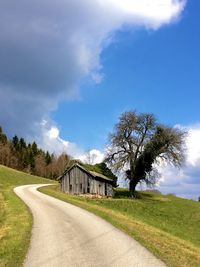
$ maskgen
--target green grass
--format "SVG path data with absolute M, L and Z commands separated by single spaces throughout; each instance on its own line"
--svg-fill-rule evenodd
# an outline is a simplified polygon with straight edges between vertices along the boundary
M 39 183 L 52 183 L 52 181 L 50 180 L 34 176 L 5 167 L 0 165 L 0 267 L 15 267 L 22 266 L 23 261 L 27 251 L 30 241 L 31 232 L 32 224 L 32 216 L 30 212 L 23 202 L 14 194 L 13 189 L 15 187 L 21 185 Z
M 147 193 L 137 194 L 137 199 L 131 199 L 128 192 L 124 190 L 117 190 L 115 198 L 111 199 L 90 199 L 68 195 L 61 192 L 57 185 L 40 188 L 41 191 L 65 201 L 76 205 L 94 213 L 108 221 L 137 240 L 162 260 L 169 266 L 174 267 L 200 267 L 200 203 L 171 196 L 166 196 Z M 32 217 L 28 209 L 25 205 L 13 192 L 13 188 L 19 185 L 37 183 L 52 183 L 52 181 L 42 178 L 33 176 L 4 167 L 0 165 L 0 267 L 8 266 L 9 267 L 17 267 L 22 265 L 25 256 L 30 242 L 30 236 L 32 225 Z
M 194 201 L 178 198 L 174 196 L 166 196 L 155 194 L 145 193 L 137 194 L 138 199 L 130 199 L 127 191 L 123 190 L 117 190 L 116 197 L 112 199 L 89 199 L 81 197 L 67 195 L 59 190 L 58 186 L 49 186 L 39 189 L 43 192 L 55 197 L 83 208 L 94 213 L 108 221 L 137 240 L 147 248 L 154 254 L 165 262 L 167 266 L 176 267 L 200 267 L 200 203 Z

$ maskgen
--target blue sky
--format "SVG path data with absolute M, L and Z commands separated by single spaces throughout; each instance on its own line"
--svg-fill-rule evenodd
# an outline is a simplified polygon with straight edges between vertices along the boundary
M 200 92 L 199 88 L 200 80 L 199 69 L 200 71 L 200 39 L 199 16 L 198 12 L 200 5 L 197 1 L 189 1 L 185 9 L 179 22 L 165 26 L 157 31 L 141 29 L 127 29 L 121 30 L 115 34 L 113 43 L 104 50 L 101 55 L 102 72 L 104 77 L 101 83 L 97 85 L 91 82 L 85 82 L 80 88 L 80 99 L 60 103 L 58 110 L 51 115 L 60 127 L 62 138 L 72 141 L 85 148 L 85 149 L 95 147 L 99 149 L 106 143 L 108 134 L 112 129 L 120 113 L 126 110 L 133 109 L 143 112 L 151 112 L 155 114 L 159 121 L 172 126 L 176 124 L 187 125 L 192 125 L 200 122 L 200 110 L 199 106 Z
M 95 162 L 103 160 L 109 132 L 111 132 L 121 113 L 128 110 L 136 109 L 140 112 L 150 112 L 155 114 L 159 122 L 172 126 L 178 125 L 188 130 L 188 136 L 186 142 L 187 149 L 185 166 L 179 170 L 167 166 L 161 168 L 161 179 L 158 187 L 164 193 L 173 192 L 181 196 L 196 199 L 200 191 L 200 111 L 199 106 L 200 92 L 199 88 L 200 80 L 200 37 L 199 18 L 200 2 L 190 0 L 87 0 L 48 0 L 38 1 L 32 0 L 28 2 L 24 0 L 13 1 L 1 0 L 0 8 L 0 124 L 10 138 L 15 134 L 25 137 L 27 141 L 36 140 L 41 147 L 57 154 L 65 152 L 76 158 L 85 159 L 88 153 L 94 156 Z

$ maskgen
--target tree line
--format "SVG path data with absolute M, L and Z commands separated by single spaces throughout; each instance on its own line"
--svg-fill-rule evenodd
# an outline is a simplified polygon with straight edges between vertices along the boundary
M 117 178 L 107 166 L 105 162 L 98 163 L 93 165 L 88 163 L 84 163 L 79 160 L 71 158 L 68 154 L 64 153 L 58 156 L 49 153 L 49 151 L 45 151 L 39 148 L 36 142 L 26 143 L 25 138 L 19 138 L 16 134 L 10 141 L 4 132 L 0 126 L 0 164 L 6 166 L 35 175 L 51 179 L 57 179 L 65 170 L 70 168 L 73 164 L 78 163 L 88 170 L 98 172 L 114 180 L 115 187 L 117 183 Z
M 39 148 L 36 142 L 27 143 L 24 138 L 19 138 L 16 134 L 10 141 L 4 132 L 0 126 L 0 164 L 22 171 L 35 175 L 45 177 L 45 178 L 56 179 L 60 175 L 61 175 L 66 168 L 70 161 L 70 156 L 65 153 L 58 156 L 50 153 Z

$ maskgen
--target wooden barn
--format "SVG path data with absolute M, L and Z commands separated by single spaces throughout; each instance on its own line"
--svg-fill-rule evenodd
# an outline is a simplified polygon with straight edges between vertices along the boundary
M 95 194 L 103 196 L 113 196 L 113 180 L 99 173 L 98 173 L 91 171 L 86 170 L 85 168 L 80 165 L 76 163 L 70 168 L 64 172 L 62 176 L 58 177 L 61 185 L 61 190 L 67 193 L 74 194 Z

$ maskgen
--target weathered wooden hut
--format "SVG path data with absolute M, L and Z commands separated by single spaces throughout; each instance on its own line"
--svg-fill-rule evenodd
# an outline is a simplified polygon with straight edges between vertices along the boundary
M 98 173 L 91 171 L 86 170 L 86 169 L 77 163 L 75 163 L 72 167 L 65 171 L 59 178 L 59 179 L 61 186 L 61 190 L 67 193 L 74 194 L 95 194 L 105 196 L 112 196 L 113 194 L 113 184 L 114 186 L 113 180 L 99 173 Z

